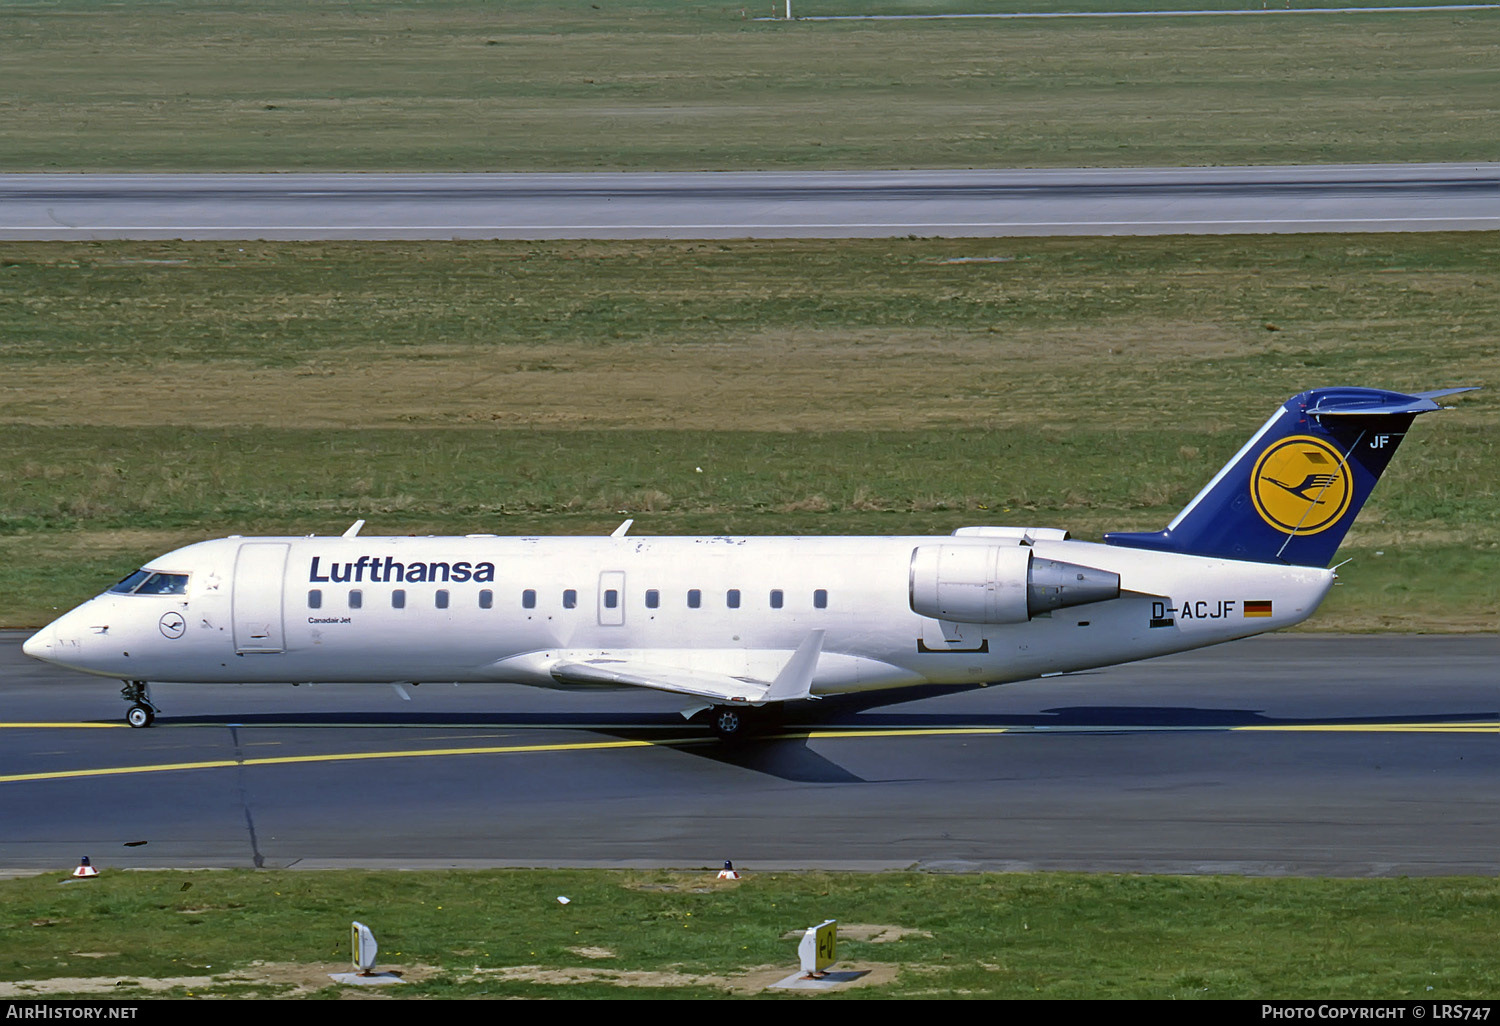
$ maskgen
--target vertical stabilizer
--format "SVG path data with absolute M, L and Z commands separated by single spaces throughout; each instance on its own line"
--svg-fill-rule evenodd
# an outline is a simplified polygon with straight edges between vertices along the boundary
M 1368 388 L 1340 387 L 1308 390 L 1288 400 L 1162 532 L 1105 534 L 1106 544 L 1253 561 L 1326 567 L 1417 414 L 1441 409 L 1434 399 L 1469 389 L 1459 388 L 1410 394 Z

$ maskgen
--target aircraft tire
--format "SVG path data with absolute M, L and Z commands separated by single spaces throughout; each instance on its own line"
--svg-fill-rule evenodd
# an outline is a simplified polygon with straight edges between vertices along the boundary
M 152 711 L 146 706 L 142 704 L 134 704 L 128 710 L 126 716 L 127 723 L 133 728 L 142 728 L 150 726 L 154 719 Z
M 749 709 L 720 705 L 713 708 L 709 715 L 709 723 L 713 732 L 721 741 L 730 742 L 742 740 L 754 731 Z

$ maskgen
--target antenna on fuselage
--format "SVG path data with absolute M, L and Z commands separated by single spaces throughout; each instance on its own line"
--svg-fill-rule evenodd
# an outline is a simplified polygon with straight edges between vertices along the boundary
M 356 537 L 367 521 L 360 519 L 354 522 L 341 536 L 346 539 Z
M 611 538 L 623 538 L 633 524 L 633 518 L 627 519 L 616 528 L 610 535 Z

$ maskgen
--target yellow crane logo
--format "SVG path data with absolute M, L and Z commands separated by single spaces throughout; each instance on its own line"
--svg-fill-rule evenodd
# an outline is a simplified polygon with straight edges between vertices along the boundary
M 1250 492 L 1257 512 L 1270 526 L 1285 533 L 1298 536 L 1316 534 L 1334 525 L 1348 511 L 1352 496 L 1352 481 L 1344 456 L 1327 442 L 1311 436 L 1299 435 L 1279 439 L 1268 447 L 1257 460 L 1251 476 Z

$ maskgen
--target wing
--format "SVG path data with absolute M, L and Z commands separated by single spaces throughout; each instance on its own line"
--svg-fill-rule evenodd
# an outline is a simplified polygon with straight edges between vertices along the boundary
M 699 670 L 604 657 L 559 663 L 551 668 L 550 673 L 559 683 L 639 686 L 721 702 L 757 704 L 812 698 L 810 687 L 823 642 L 824 631 L 815 629 L 808 635 L 772 682 Z

